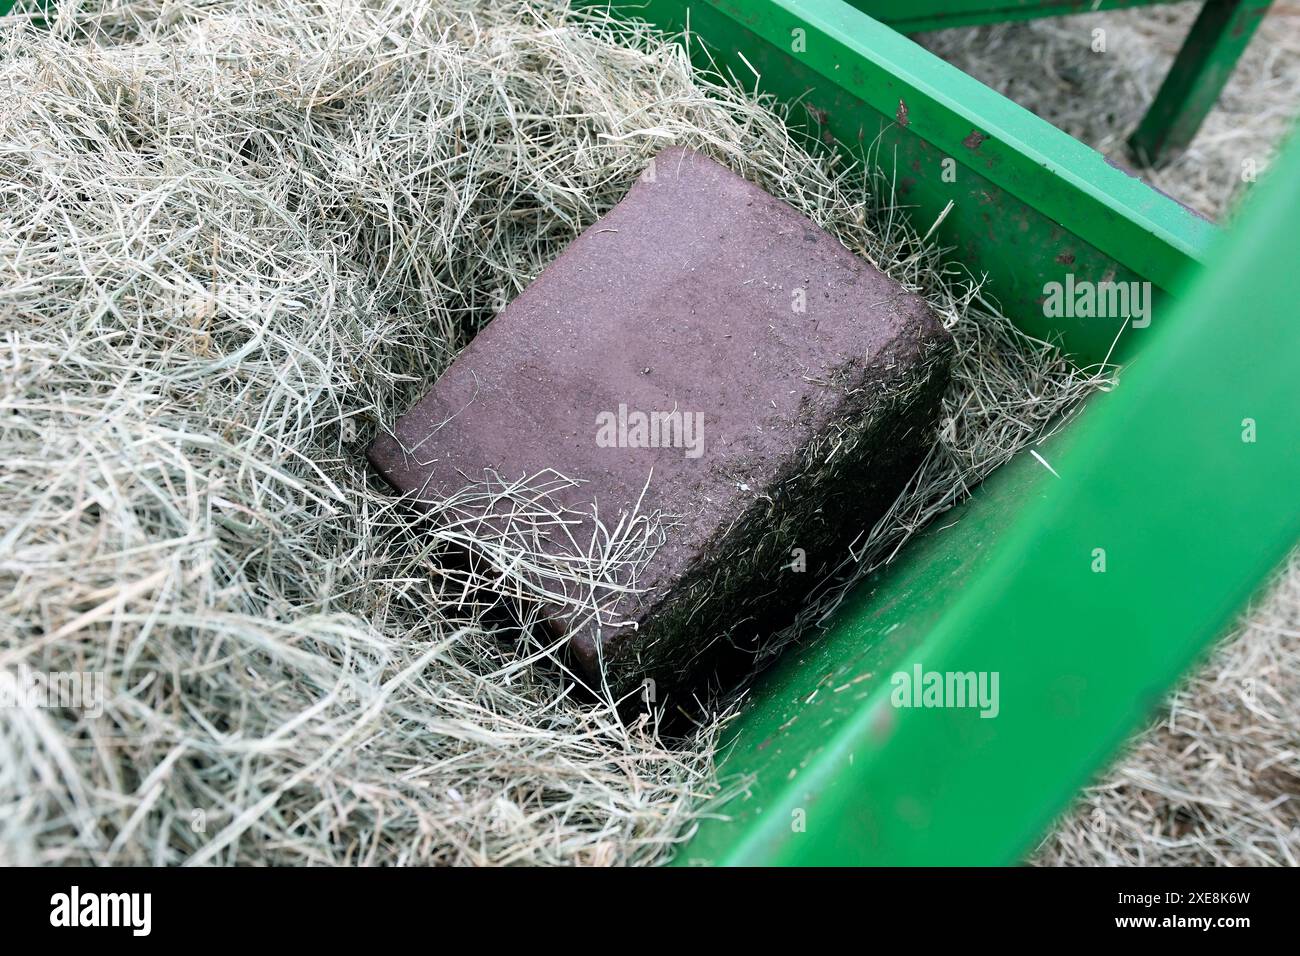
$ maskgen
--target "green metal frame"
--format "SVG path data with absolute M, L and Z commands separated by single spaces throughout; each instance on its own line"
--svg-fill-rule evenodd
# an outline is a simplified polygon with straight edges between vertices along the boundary
M 19 0 L 0 0 L 0 16 L 4 16 L 10 13 L 17 4 L 18 6 Z M 28 9 L 35 7 L 43 12 L 48 9 L 49 5 L 53 4 L 55 0 L 32 0 L 27 5 Z M 45 23 L 45 18 L 39 15 L 33 18 L 35 22 L 41 23 Z
M 1128 143 L 1134 158 L 1143 165 L 1159 165 L 1188 145 L 1221 92 L 1252 35 L 1270 6 L 1271 0 L 1206 0 L 1155 100 Z M 848 0 L 855 7 L 906 34 L 946 28 L 1163 4 L 1178 0 Z
M 1129 140 L 1130 151 L 1142 162 L 1149 165 L 1161 162 L 1190 143 L 1205 117 L 1214 105 L 1255 31 L 1267 13 L 1272 0 L 1207 0 L 1146 115 Z
M 902 32 L 909 34 L 935 30 L 1013 21 L 1018 21 L 1173 3 L 1182 0 L 846 0 L 854 7 Z
M 1207 0 L 1204 7 L 1152 105 L 1128 143 L 1134 157 L 1141 165 L 1158 165 L 1189 144 L 1226 83 L 1238 59 L 1270 5 L 1271 0 Z M 905 34 L 963 26 L 1172 3 L 1180 0 L 849 0 L 856 7 Z M 17 0 L 0 0 L 0 16 L 6 15 Z
M 1118 389 L 1100 399 L 1040 452 L 1059 477 L 1026 456 L 996 474 L 967 505 L 910 549 L 895 566 L 856 592 L 826 636 L 782 660 L 758 688 L 734 730 L 724 771 L 753 778 L 747 796 L 722 808 L 728 819 L 706 821 L 682 853 L 681 862 L 816 864 L 1006 864 L 1021 859 L 1077 790 L 1148 716 L 1168 687 L 1230 623 L 1244 602 L 1300 536 L 1300 509 L 1286 491 L 1300 487 L 1300 395 L 1295 220 L 1300 213 L 1300 147 L 1296 141 L 1232 234 L 1216 245 L 1216 268 L 1197 271 L 1172 319 L 1156 331 Z M 891 676 L 917 667 L 940 672 L 1000 672 L 999 714 L 990 720 L 968 709 L 900 709 L 891 704 Z M 1258 430 L 1253 442 L 1243 441 L 1247 418 Z M 1097 572 L 1097 548 L 1105 548 L 1105 571 Z
M 1064 276 L 1134 278 L 1168 291 L 1149 328 L 1125 332 L 1128 356 L 1138 356 L 1116 390 L 1099 398 L 1038 453 L 1053 469 L 1024 456 L 1004 468 L 938 529 L 925 534 L 882 574 L 854 590 L 824 637 L 788 653 L 761 682 L 733 727 L 722 772 L 750 784 L 682 848 L 682 863 L 1006 863 L 1016 861 L 1152 710 L 1179 674 L 1230 622 L 1250 593 L 1300 537 L 1300 514 L 1280 491 L 1300 481 L 1293 426 L 1300 409 L 1294 366 L 1300 345 L 1289 223 L 1300 210 L 1300 155 L 1292 154 L 1238 234 L 1225 242 L 1219 230 L 885 26 L 835 0 L 763 0 L 690 3 L 655 0 L 625 10 L 671 29 L 689 26 L 695 55 L 804 110 L 806 132 L 854 154 L 880 136 L 879 160 L 896 160 L 914 226 L 924 232 L 950 200 L 955 203 L 938 232 L 967 267 L 982 272 L 1023 329 L 1060 338 L 1085 361 L 1103 355 L 1117 329 L 1102 322 L 1048 321 L 1041 305 L 1042 284 Z M 892 675 L 920 664 L 926 671 L 999 672 L 1001 713 L 993 720 L 966 709 L 902 709 L 891 706 Z M 1243 419 L 1258 421 L 1259 441 L 1242 442 Z M 955 184 L 940 176 L 945 156 L 960 166 Z M 1213 248 L 1221 261 L 1212 274 L 1197 268 Z M 1098 547 L 1109 556 L 1105 573 L 1093 571 Z

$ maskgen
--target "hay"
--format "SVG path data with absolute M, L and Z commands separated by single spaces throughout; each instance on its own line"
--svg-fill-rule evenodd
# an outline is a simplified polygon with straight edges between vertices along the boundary
M 1151 729 L 1135 739 L 1124 759 L 1089 790 L 1032 857 L 1035 863 L 1051 865 L 1297 865 L 1300 857 L 1300 687 L 1300 556 L 1297 552 L 1282 569 L 1270 589 L 1195 674 L 1166 703 Z M 933 33 L 919 38 L 928 48 L 1107 155 L 1128 163 L 1122 144 L 1143 115 L 1201 5 L 1188 4 Z M 1294 5 L 1275 5 L 1243 55 L 1221 97 L 1188 149 L 1162 169 L 1141 171 L 1144 179 L 1213 218 L 1226 216 L 1251 186 L 1242 176 L 1244 162 L 1252 161 L 1261 174 L 1300 114 L 1300 38 Z M 1092 30 L 1107 30 L 1107 54 L 1091 52 Z
M 95 4 L 66 0 L 44 33 L 11 18 L 0 30 L 0 367 L 0 672 L 11 685 L 45 673 L 102 676 L 102 715 L 67 707 L 0 708 L 0 860 L 11 863 L 650 863 L 663 861 L 724 789 L 713 763 L 725 707 L 712 708 L 684 740 L 660 734 L 658 713 L 624 721 L 609 700 L 578 696 L 548 648 L 508 615 L 525 574 L 469 583 L 449 552 L 455 543 L 397 505 L 363 463 L 369 439 L 426 389 L 472 334 L 625 191 L 653 153 L 673 142 L 701 149 L 788 201 L 927 298 L 957 339 L 959 356 L 933 453 L 891 515 L 870 531 L 804 624 L 815 624 L 845 581 L 888 558 L 913 531 L 1047 429 L 1106 377 L 1075 369 L 1051 347 L 1025 338 L 894 214 L 887 181 L 857 182 L 835 161 L 808 155 L 769 106 L 691 70 L 679 48 L 656 35 L 549 2 L 232 0 Z M 528 487 L 507 491 L 539 529 L 555 521 Z M 518 539 L 495 543 L 527 561 L 532 546 Z

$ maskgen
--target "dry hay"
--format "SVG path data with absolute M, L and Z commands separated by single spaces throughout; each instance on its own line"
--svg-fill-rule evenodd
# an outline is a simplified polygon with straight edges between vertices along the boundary
M 0 677 L 12 687 L 38 675 L 83 673 L 103 677 L 102 714 L 65 707 L 0 708 L 0 860 L 19 863 L 660 863 L 722 791 L 713 763 L 723 712 L 712 713 L 685 739 L 665 739 L 653 714 L 625 723 L 610 701 L 580 698 L 552 655 L 505 615 L 518 575 L 469 592 L 448 554 L 454 543 L 403 512 L 363 464 L 367 441 L 423 392 L 475 330 L 630 186 L 651 155 L 671 142 L 701 149 L 793 204 L 928 299 L 958 340 L 959 359 L 933 453 L 892 515 L 863 538 L 848 576 L 887 559 L 906 538 L 1106 381 L 1017 332 L 895 214 L 886 181 L 859 182 L 795 142 L 771 106 L 692 71 L 677 45 L 553 3 L 262 0 L 70 2 L 39 32 L 16 17 L 0 28 L 0 366 Z

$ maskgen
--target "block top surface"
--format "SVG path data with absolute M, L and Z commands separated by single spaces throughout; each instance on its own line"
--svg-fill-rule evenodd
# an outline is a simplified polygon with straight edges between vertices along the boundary
M 683 521 L 647 570 L 646 586 L 672 579 L 706 538 L 738 515 L 825 423 L 838 404 L 836 374 L 850 364 L 862 366 L 899 338 L 944 335 L 922 300 L 847 249 L 796 210 L 701 154 L 675 147 L 662 152 L 619 204 L 578 238 L 464 349 L 428 394 L 371 447 L 371 460 L 396 488 L 420 498 L 442 497 L 493 472 L 508 481 L 553 470 L 586 483 L 567 492 L 565 504 L 585 511 L 594 500 L 603 517 L 631 507 L 647 488 L 641 511 L 658 509 Z M 609 447 L 600 441 L 601 424 L 674 410 L 700 424 L 700 434 L 669 447 Z

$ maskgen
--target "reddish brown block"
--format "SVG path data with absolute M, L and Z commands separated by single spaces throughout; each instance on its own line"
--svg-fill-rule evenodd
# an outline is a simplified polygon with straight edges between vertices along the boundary
M 843 560 L 848 543 L 885 511 L 931 443 L 952 342 L 922 300 L 853 254 L 801 214 L 705 157 L 674 147 L 660 154 L 623 201 L 583 234 L 470 344 L 423 399 L 370 448 L 371 462 L 398 489 L 417 499 L 438 499 L 493 473 L 509 481 L 551 470 L 586 482 L 557 495 L 567 508 L 590 514 L 592 503 L 607 526 L 642 499 L 641 511 L 675 517 L 638 579 L 641 593 L 620 598 L 601 622 L 576 626 L 557 610 L 552 623 L 569 633 L 573 656 L 591 679 L 603 671 L 616 691 L 629 689 L 644 675 L 671 684 L 690 674 L 705 647 L 719 637 L 744 638 L 766 629 L 794 607 L 818 574 Z M 680 441 L 667 447 L 606 447 L 610 437 L 636 443 L 636 415 L 677 411 L 683 429 L 660 433 Z

